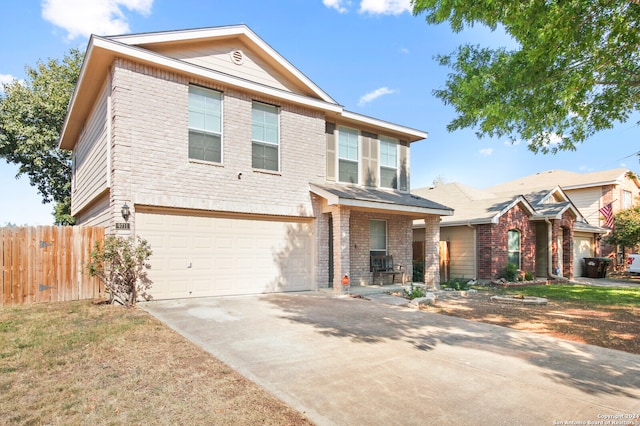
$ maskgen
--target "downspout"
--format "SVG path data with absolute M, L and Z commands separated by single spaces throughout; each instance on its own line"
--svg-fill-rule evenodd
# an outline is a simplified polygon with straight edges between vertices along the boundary
M 552 225 L 549 219 L 545 217 L 545 222 L 547 223 L 548 235 L 548 273 L 549 277 L 556 279 L 564 280 L 565 278 L 561 276 L 556 275 L 553 273 L 552 262 Z
M 477 262 L 478 251 L 477 244 L 477 230 L 475 225 L 472 225 L 470 219 L 467 223 L 467 227 L 471 228 L 473 231 L 473 248 L 474 252 L 473 261 L 473 267 L 475 278 L 474 276 L 473 280 L 477 280 L 478 275 Z

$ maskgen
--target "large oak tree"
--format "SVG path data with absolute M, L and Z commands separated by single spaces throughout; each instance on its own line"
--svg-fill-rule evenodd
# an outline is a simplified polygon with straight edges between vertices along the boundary
M 15 80 L 9 84 L 5 84 L 0 92 L 0 157 L 11 163 L 18 165 L 18 176 L 27 174 L 31 185 L 36 187 L 44 203 L 55 202 L 54 214 L 55 224 L 73 224 L 73 218 L 70 213 L 71 152 L 58 149 L 59 136 L 65 118 L 68 104 L 78 78 L 84 54 L 75 48 L 67 53 L 62 61 L 50 58 L 47 62 L 39 61 L 35 67 L 26 66 L 26 79 L 22 81 Z
M 448 22 L 456 33 L 468 26 L 482 24 L 494 29 L 501 28 L 518 43 L 515 49 L 462 45 L 453 54 L 438 56 L 439 63 L 452 69 L 445 87 L 433 92 L 437 97 L 455 108 L 457 116 L 448 126 L 449 131 L 466 128 L 475 128 L 479 137 L 494 136 L 526 141 L 532 151 L 546 153 L 561 150 L 575 150 L 577 145 L 599 131 L 613 127 L 615 123 L 627 121 L 640 107 L 640 1 L 607 0 L 412 0 L 413 15 L 425 15 L 428 23 Z

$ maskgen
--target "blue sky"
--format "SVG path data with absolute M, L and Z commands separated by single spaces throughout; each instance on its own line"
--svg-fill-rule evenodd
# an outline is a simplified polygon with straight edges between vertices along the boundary
M 428 140 L 412 144 L 411 188 L 430 186 L 436 177 L 481 188 L 545 170 L 562 169 L 577 172 L 588 172 L 622 167 L 639 171 L 637 153 L 640 132 L 638 115 L 609 131 L 598 134 L 575 151 L 551 155 L 533 154 L 524 143 L 513 145 L 503 139 L 477 139 L 473 129 L 447 133 L 446 126 L 456 113 L 431 94 L 433 90 L 443 87 L 449 70 L 436 64 L 434 55 L 451 53 L 459 44 L 469 43 L 493 46 L 510 45 L 511 41 L 504 34 L 476 26 L 456 35 L 445 25 L 429 26 L 422 17 L 414 17 L 409 12 L 409 0 L 180 0 L 9 0 L 3 2 L 0 22 L 0 83 L 23 78 L 25 65 L 34 66 L 39 59 L 60 58 L 72 47 L 85 48 L 90 34 L 108 35 L 240 24 L 246 24 L 264 40 L 348 110 L 429 132 Z M 0 196 L 4 208 L 0 210 L 0 226 L 9 223 L 35 225 L 52 223 L 52 205 L 43 205 L 40 197 L 25 177 L 15 180 L 17 167 L 0 160 Z

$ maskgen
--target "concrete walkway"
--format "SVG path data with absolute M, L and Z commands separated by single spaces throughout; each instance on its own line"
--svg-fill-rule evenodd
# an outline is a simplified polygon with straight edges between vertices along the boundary
M 140 305 L 162 321 L 320 425 L 423 425 L 427 424 L 522 425 L 584 424 L 614 418 L 606 416 L 640 416 L 640 356 L 459 319 L 363 299 L 319 293 L 290 293 L 245 297 L 231 297 L 150 302 Z

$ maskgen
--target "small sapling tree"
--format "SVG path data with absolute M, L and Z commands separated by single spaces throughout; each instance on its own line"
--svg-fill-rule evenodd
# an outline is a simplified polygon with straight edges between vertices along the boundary
M 91 260 L 86 267 L 91 276 L 100 278 L 104 282 L 106 291 L 109 295 L 111 303 L 118 303 L 128 306 L 134 306 L 139 297 L 149 301 L 151 297 L 148 291 L 152 285 L 152 281 L 148 278 L 146 270 L 148 266 L 147 262 L 152 253 L 150 246 L 146 240 L 139 238 L 126 238 L 108 234 L 103 241 L 97 241 L 91 254 Z

